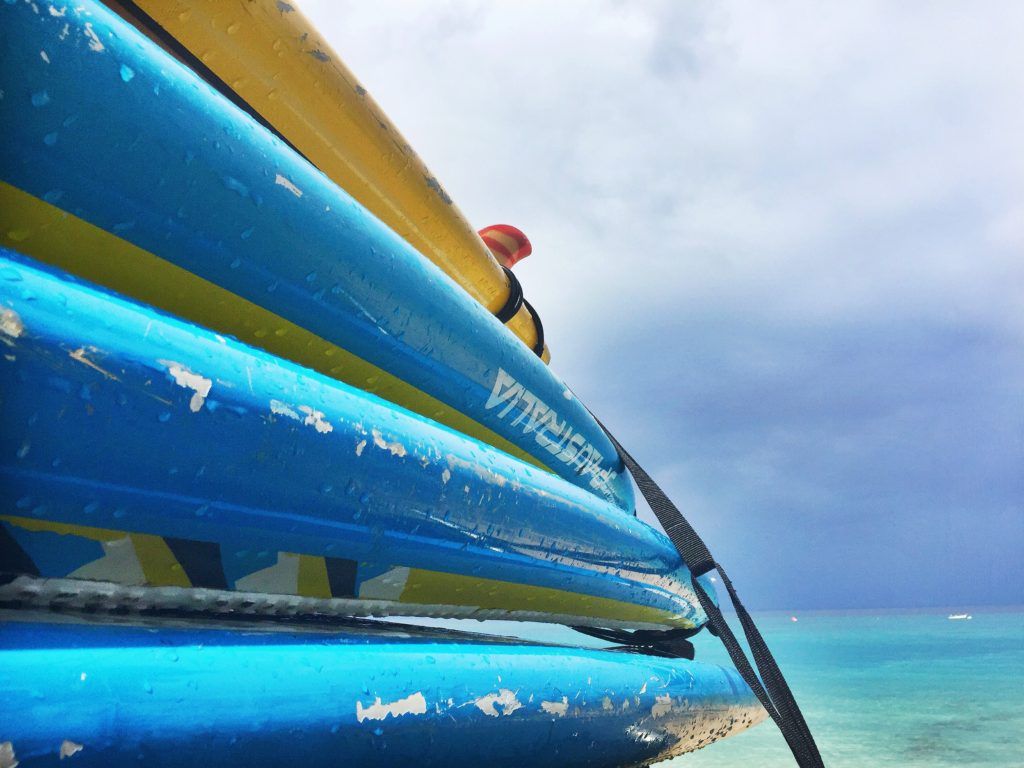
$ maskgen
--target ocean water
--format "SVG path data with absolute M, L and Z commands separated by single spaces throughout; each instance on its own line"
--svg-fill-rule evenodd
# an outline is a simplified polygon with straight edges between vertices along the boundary
M 900 766 L 908 768 L 1024 767 L 1024 611 L 974 609 L 970 621 L 948 621 L 948 611 L 934 609 L 911 612 L 801 613 L 793 623 L 788 614 L 760 614 L 755 617 L 791 685 L 829 768 L 861 768 L 867 766 Z M 783 739 L 770 721 L 692 754 L 660 763 L 658 768 L 788 768 L 794 764 Z M 703 632 L 696 639 L 698 660 L 729 663 L 718 640 Z

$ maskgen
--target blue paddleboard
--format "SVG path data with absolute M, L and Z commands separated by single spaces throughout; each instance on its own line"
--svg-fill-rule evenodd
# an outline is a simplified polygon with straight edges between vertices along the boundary
M 289 147 L 125 22 L 94 0 L 38 4 L 18 0 L 0 4 L 0 126 L 0 243 L 162 309 L 377 394 L 546 469 L 631 513 L 634 507 L 632 490 L 612 443 L 583 406 L 541 360 L 459 286 Z
M 25 768 L 62 765 L 88 767 L 211 765 L 221 768 L 362 765 L 429 768 L 468 765 L 550 768 L 639 766 L 690 751 L 743 730 L 763 718 L 763 711 L 736 671 L 712 665 L 614 652 L 530 644 L 397 628 L 357 626 L 320 632 L 279 628 L 88 624 L 72 620 L 51 624 L 18 614 L 0 623 L 0 761 Z
M 45 579 L 67 579 L 165 588 L 182 601 L 190 588 L 320 598 L 332 612 L 527 618 L 604 626 L 694 628 L 705 621 L 678 553 L 665 535 L 575 485 L 353 387 L 44 268 L 21 256 L 0 252 L 0 570 Z

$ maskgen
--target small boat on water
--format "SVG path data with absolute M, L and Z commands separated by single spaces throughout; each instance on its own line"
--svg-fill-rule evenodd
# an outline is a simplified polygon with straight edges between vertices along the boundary
M 974 617 L 970 614 L 964 613 L 957 613 L 948 615 L 947 619 L 953 621 L 960 620 L 970 620 Z

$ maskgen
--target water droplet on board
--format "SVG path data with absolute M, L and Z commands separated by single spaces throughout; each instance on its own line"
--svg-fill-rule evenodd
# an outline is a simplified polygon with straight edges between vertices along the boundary
M 54 131 L 46 134 L 43 138 L 43 143 L 48 146 L 53 146 L 56 144 L 58 137 L 58 133 Z
M 135 74 L 134 70 L 129 66 L 125 64 L 121 64 L 119 70 L 121 79 L 126 83 L 130 82 L 134 78 Z
M 30 100 L 33 107 L 43 107 L 50 103 L 51 100 L 46 90 L 43 90 L 32 93 Z

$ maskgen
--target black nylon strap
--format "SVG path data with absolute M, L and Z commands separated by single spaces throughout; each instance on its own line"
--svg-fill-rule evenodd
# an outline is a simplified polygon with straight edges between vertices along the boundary
M 737 670 L 781 731 L 798 765 L 802 768 L 825 768 L 812 734 L 778 665 L 753 620 L 741 602 L 726 572 L 714 559 L 704 542 L 678 509 L 649 475 L 598 420 L 636 482 L 642 494 L 678 551 L 691 573 L 691 585 L 707 617 L 711 629 L 721 640 Z M 698 580 L 698 576 L 717 569 L 738 616 L 757 668 L 756 672 L 719 609 Z
M 500 322 L 506 323 L 516 315 L 523 304 L 524 298 L 522 288 L 518 279 L 508 267 L 501 266 L 508 279 L 509 285 L 509 294 L 504 305 L 494 314 Z
M 545 341 L 543 325 L 538 313 L 530 303 L 524 297 L 523 304 L 532 316 L 534 323 L 537 340 L 532 350 L 538 357 L 542 357 L 545 346 Z

